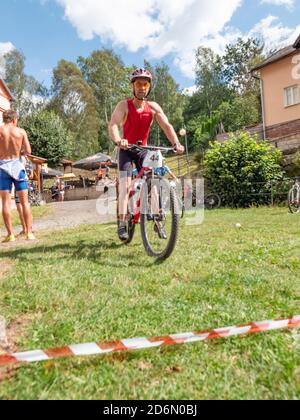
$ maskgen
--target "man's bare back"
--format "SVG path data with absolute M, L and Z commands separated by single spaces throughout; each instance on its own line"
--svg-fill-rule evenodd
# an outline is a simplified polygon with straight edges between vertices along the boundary
M 30 205 L 28 198 L 28 182 L 25 176 L 25 169 L 20 160 L 21 156 L 27 155 L 31 154 L 31 147 L 25 130 L 17 127 L 18 119 L 17 113 L 11 109 L 3 112 L 3 118 L 4 126 L 0 127 L 0 195 L 2 203 L 2 213 L 8 236 L 2 241 L 3 243 L 14 242 L 15 238 L 13 231 L 11 212 L 11 193 L 13 185 L 20 201 L 18 208 L 21 219 L 22 217 L 23 231 L 27 240 L 33 240 L 35 238 L 32 232 L 32 215 Z
M 26 132 L 24 129 L 19 128 L 12 124 L 6 124 L 0 128 L 0 160 L 8 160 L 19 159 L 22 154 L 31 154 L 31 149 Z

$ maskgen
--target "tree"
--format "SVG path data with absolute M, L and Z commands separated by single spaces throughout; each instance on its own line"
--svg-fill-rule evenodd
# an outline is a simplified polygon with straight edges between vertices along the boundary
M 215 140 L 218 130 L 219 122 L 220 122 L 218 113 L 210 117 L 202 120 L 200 124 L 198 126 L 195 131 L 194 138 L 194 148 L 199 149 L 203 152 L 209 147 L 209 143 L 214 140 Z
M 176 131 L 179 131 L 182 126 L 184 121 L 183 116 L 184 104 L 185 98 L 182 94 L 178 85 L 170 73 L 169 67 L 164 62 L 153 67 L 145 60 L 144 67 L 153 73 L 153 89 L 148 99 L 158 103 L 162 108 L 166 114 L 170 122 L 174 127 Z M 156 125 L 154 125 L 150 136 L 150 142 L 159 144 L 168 142 L 162 130 Z
M 222 102 L 231 98 L 232 96 L 232 91 L 225 82 L 222 69 L 222 60 L 220 56 L 216 54 L 209 48 L 199 47 L 196 53 L 196 85 L 198 89 L 194 96 L 194 102 L 196 99 L 197 106 L 194 105 L 194 109 L 199 111 L 208 117 L 212 117 L 214 113 Z
M 263 47 L 260 41 L 251 38 L 246 41 L 240 39 L 234 44 L 230 44 L 226 46 L 225 53 L 222 57 L 216 54 L 210 48 L 199 47 L 196 53 L 196 83 L 198 88 L 196 93 L 189 99 L 185 112 L 185 119 L 189 121 L 188 125 L 191 129 L 190 134 L 192 138 L 192 145 L 195 150 L 199 142 L 199 130 L 202 131 L 202 123 L 210 119 L 218 116 L 220 124 L 225 131 L 235 131 L 259 123 L 261 118 L 260 87 L 258 81 L 251 76 L 251 69 L 256 64 L 263 59 L 262 53 Z M 200 123 L 198 127 L 194 124 L 196 122 Z M 209 136 L 205 136 L 206 143 Z
M 4 55 L 5 72 L 5 76 L 4 80 L 15 98 L 13 105 L 14 108 L 18 113 L 21 118 L 44 106 L 45 100 L 47 96 L 47 89 L 35 79 L 31 76 L 27 76 L 24 71 L 25 67 L 25 57 L 21 52 L 14 48 L 13 50 Z
M 132 93 L 129 81 L 129 75 L 132 70 L 125 67 L 120 57 L 111 50 L 94 50 L 88 58 L 78 57 L 78 64 L 86 82 L 88 83 L 96 99 L 98 113 L 100 122 L 99 141 L 102 147 L 106 149 L 110 147 L 110 141 L 107 128 L 114 109 L 118 102 L 125 98 L 130 97 Z
M 100 148 L 98 141 L 99 125 L 99 119 L 96 101 L 92 90 L 83 77 L 82 73 L 76 64 L 65 60 L 61 60 L 53 72 L 52 92 L 53 96 L 48 108 L 50 110 L 54 110 L 63 120 L 66 124 L 69 130 L 73 133 L 74 141 L 72 153 L 73 158 L 78 159 L 98 152 Z
M 223 76 L 222 61 L 221 57 L 213 52 L 210 48 L 199 47 L 196 52 L 196 82 L 197 90 L 192 96 L 188 98 L 184 112 L 184 117 L 187 125 L 191 146 L 193 150 L 203 153 L 210 140 L 215 140 L 211 136 L 211 132 L 203 132 L 204 126 L 207 122 L 214 127 L 214 138 L 217 130 L 218 122 L 215 121 L 218 114 L 218 109 L 223 102 L 227 101 L 231 101 L 234 96 L 234 92 L 226 83 Z
M 32 148 L 32 154 L 48 159 L 49 164 L 55 166 L 59 165 L 62 159 L 70 156 L 73 140 L 72 135 L 60 117 L 52 111 L 42 110 L 26 117 L 21 120 L 20 124 L 27 132 Z
M 205 174 L 209 181 L 213 190 L 223 196 L 224 204 L 232 206 L 248 207 L 252 205 L 267 204 L 270 202 L 270 195 L 271 181 L 281 180 L 283 176 L 281 165 L 282 155 L 281 151 L 275 149 L 267 142 L 258 142 L 256 138 L 246 133 L 240 132 L 237 136 L 232 135 L 229 140 L 223 143 L 214 143 L 206 153 L 205 162 Z
M 242 95 L 237 95 L 231 102 L 229 101 L 224 102 L 219 106 L 218 110 L 219 118 L 223 125 L 224 130 L 227 132 L 234 132 L 248 126 L 257 125 L 261 120 L 260 101 L 257 95 L 250 91 Z
M 254 38 L 250 38 L 245 41 L 240 37 L 235 44 L 230 44 L 226 46 L 225 53 L 222 59 L 223 65 L 223 72 L 226 83 L 234 89 L 237 94 L 243 94 L 250 91 L 255 92 L 258 94 L 260 89 L 258 81 L 252 76 L 251 71 L 253 67 L 264 59 L 263 52 L 264 46 L 260 40 Z
M 292 163 L 294 164 L 297 170 L 299 170 L 300 168 L 300 152 L 298 151 L 295 155 Z

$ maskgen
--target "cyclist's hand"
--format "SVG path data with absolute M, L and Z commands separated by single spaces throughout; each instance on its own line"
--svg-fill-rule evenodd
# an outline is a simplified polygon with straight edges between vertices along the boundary
M 127 150 L 128 148 L 128 144 L 129 146 L 128 140 L 124 139 L 121 139 L 119 143 L 118 142 L 118 147 L 120 147 L 120 149 Z
M 184 154 L 185 150 L 184 146 L 182 146 L 182 145 L 178 143 L 178 144 L 175 145 L 175 151 L 179 154 Z

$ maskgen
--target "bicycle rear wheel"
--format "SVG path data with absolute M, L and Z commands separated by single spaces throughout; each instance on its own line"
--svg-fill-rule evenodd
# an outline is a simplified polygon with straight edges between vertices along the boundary
M 300 211 L 300 188 L 296 186 L 292 186 L 294 187 L 289 191 L 288 198 L 288 203 L 289 209 L 292 214 L 299 213 Z
M 159 260 L 164 260 L 170 257 L 175 248 L 178 237 L 180 216 L 178 210 L 178 201 L 176 197 L 175 189 L 166 184 L 163 186 L 166 181 L 161 180 L 159 186 L 151 187 L 151 180 L 147 180 L 147 188 L 143 190 L 142 195 L 141 234 L 144 247 L 148 255 Z M 157 200 L 159 205 L 159 209 L 153 209 L 153 201 Z M 166 233 L 166 238 L 162 238 L 162 232 Z M 153 193 L 155 198 L 153 200 Z

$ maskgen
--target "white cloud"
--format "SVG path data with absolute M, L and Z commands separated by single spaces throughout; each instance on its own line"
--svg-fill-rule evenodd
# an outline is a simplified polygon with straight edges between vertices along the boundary
M 10 42 L 0 42 L 0 55 L 6 54 L 7 53 L 13 49 L 15 48 L 13 44 Z
M 5 68 L 3 56 L 10 51 L 15 48 L 13 44 L 10 42 L 0 42 L 0 77 L 3 78 L 5 77 Z
M 300 31 L 300 24 L 295 28 L 285 27 L 281 22 L 278 17 L 272 16 L 271 15 L 266 18 L 262 20 L 257 24 L 253 28 L 250 32 L 248 36 L 260 36 L 264 41 L 267 49 L 273 49 L 277 50 L 283 47 L 293 44 L 299 35 Z
M 11 42 L 0 42 L 0 77 L 4 79 L 5 79 L 5 64 L 3 56 L 7 53 L 16 48 L 15 47 Z M 31 101 L 34 106 L 40 105 L 44 102 L 44 98 L 40 96 L 36 95 L 32 95 L 29 93 L 25 91 L 23 94 L 24 101 L 25 100 Z
M 80 37 L 87 40 L 97 36 L 115 46 L 124 47 L 132 52 L 136 52 L 143 47 L 147 49 L 148 58 L 161 58 L 170 53 L 175 55 L 175 62 L 186 76 L 193 77 L 194 50 L 201 44 L 206 43 L 210 45 L 215 45 L 219 48 L 225 45 L 225 40 L 231 37 L 232 31 L 226 31 L 225 35 L 220 35 L 243 0 L 191 0 L 144 0 L 140 2 L 135 0 L 55 0 L 65 9 L 65 18 L 69 20 L 77 30 Z
M 283 6 L 291 10 L 294 8 L 295 2 L 294 0 L 262 0 L 261 2 L 262 4 L 266 4 L 278 6 Z
M 23 100 L 27 101 L 32 104 L 31 105 L 35 107 L 39 105 L 41 105 L 45 103 L 45 99 L 42 96 L 38 95 L 33 95 L 27 91 L 24 91 L 22 96 Z
M 80 37 L 85 40 L 90 40 L 95 36 L 99 36 L 104 39 L 113 43 L 113 44 L 127 47 L 130 51 L 135 52 L 140 48 L 149 44 L 150 40 L 162 31 L 163 27 L 159 20 L 155 16 L 157 9 L 154 0 L 145 0 L 141 1 L 131 0 L 112 0 L 108 1 L 100 0 L 57 0 L 57 2 L 65 8 L 65 16 L 74 26 L 77 30 Z
M 285 27 L 277 17 L 269 16 L 257 23 L 250 32 L 244 33 L 237 29 L 229 26 L 232 17 L 238 8 L 242 5 L 244 0 L 142 0 L 55 0 L 64 8 L 65 16 L 77 30 L 80 38 L 88 40 L 98 37 L 115 47 L 125 48 L 131 52 L 136 52 L 142 49 L 146 49 L 145 58 L 150 59 L 160 59 L 169 54 L 173 55 L 175 64 L 185 76 L 194 79 L 195 51 L 198 46 L 203 45 L 211 48 L 216 52 L 222 54 L 227 44 L 235 42 L 238 37 L 259 36 L 264 40 L 268 49 L 278 48 L 293 43 L 300 32 L 300 25 L 296 28 Z M 294 4 L 294 0 L 261 0 L 262 3 L 274 4 L 291 8 Z
M 196 85 L 193 85 L 193 86 L 186 88 L 183 90 L 183 94 L 187 96 L 191 96 L 195 93 L 196 93 L 198 89 Z

